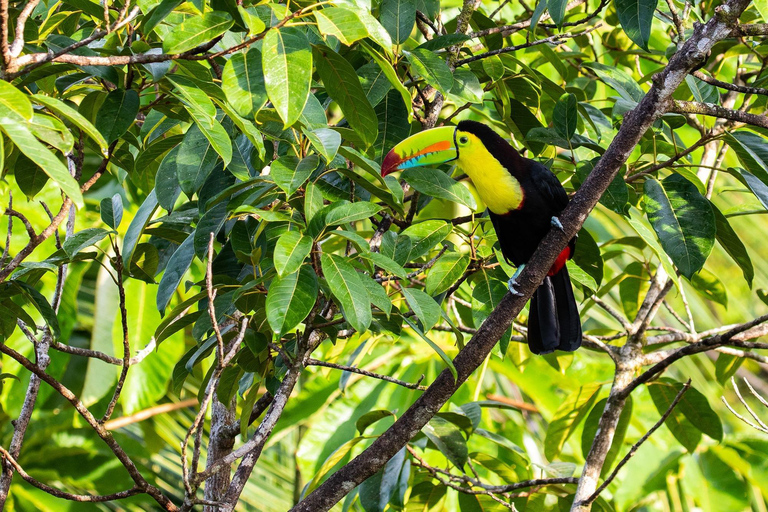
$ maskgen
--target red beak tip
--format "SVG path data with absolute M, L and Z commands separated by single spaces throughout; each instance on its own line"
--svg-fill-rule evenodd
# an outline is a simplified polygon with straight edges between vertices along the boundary
M 400 158 L 392 149 L 385 157 L 382 162 L 381 170 L 381 174 L 383 177 L 397 170 L 398 165 L 402 162 Z

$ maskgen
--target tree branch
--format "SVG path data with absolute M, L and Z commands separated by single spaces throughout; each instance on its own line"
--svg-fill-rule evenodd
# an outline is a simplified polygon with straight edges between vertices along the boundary
M 752 114 L 739 110 L 729 109 L 713 104 L 676 100 L 670 111 L 683 114 L 689 114 L 702 115 L 720 118 L 747 124 L 764 128 L 768 128 L 768 116 Z
M 416 390 L 424 390 L 428 387 L 420 385 L 421 381 L 425 378 L 423 374 L 416 384 L 410 383 L 388 376 L 372 372 L 359 368 L 340 364 L 332 363 L 310 358 L 306 361 L 308 366 L 318 366 L 336 369 L 366 376 L 374 378 L 399 385 L 406 388 Z
M 694 76 L 699 79 L 716 87 L 736 92 L 747 94 L 768 95 L 768 89 L 749 86 L 744 86 L 722 81 L 705 74 L 698 70 L 691 73 Z

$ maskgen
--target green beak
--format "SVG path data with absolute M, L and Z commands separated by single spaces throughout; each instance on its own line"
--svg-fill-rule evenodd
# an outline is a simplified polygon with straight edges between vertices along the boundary
M 458 150 L 455 144 L 455 127 L 440 127 L 421 132 L 409 137 L 398 144 L 386 155 L 382 163 L 381 174 L 385 176 L 393 172 L 414 167 L 436 165 L 450 161 L 458 158 Z

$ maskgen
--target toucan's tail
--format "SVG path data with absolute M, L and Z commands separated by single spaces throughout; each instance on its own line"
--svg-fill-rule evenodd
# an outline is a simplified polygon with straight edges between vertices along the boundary
M 528 344 L 532 352 L 536 354 L 547 354 L 557 349 L 565 351 L 574 351 L 580 347 L 582 340 L 582 332 L 579 314 L 567 268 L 564 264 L 561 269 L 552 276 L 547 276 L 543 282 L 533 295 L 531 301 L 528 325 Z

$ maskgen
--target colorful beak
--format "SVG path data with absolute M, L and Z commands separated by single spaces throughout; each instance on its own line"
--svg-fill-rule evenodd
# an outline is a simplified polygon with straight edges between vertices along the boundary
M 393 172 L 414 167 L 436 165 L 457 159 L 459 154 L 454 141 L 455 127 L 439 127 L 420 132 L 404 140 L 395 146 L 385 157 L 382 163 L 381 174 L 385 176 Z

